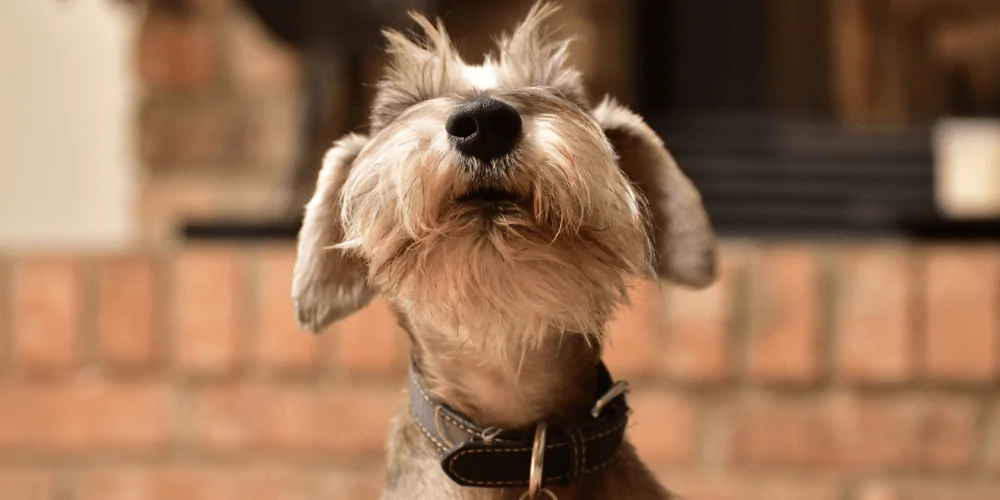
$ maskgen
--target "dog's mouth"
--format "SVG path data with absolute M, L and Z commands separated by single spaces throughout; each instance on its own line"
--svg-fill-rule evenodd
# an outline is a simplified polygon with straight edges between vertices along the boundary
M 489 187 L 475 189 L 458 197 L 455 201 L 465 204 L 469 204 L 500 205 L 506 203 L 516 203 L 519 198 L 518 194 L 514 191 L 500 188 Z

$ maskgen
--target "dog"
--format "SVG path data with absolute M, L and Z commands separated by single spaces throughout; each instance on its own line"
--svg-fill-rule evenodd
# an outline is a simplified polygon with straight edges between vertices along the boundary
M 325 158 L 314 195 L 307 205 L 298 243 L 292 293 L 300 326 L 315 333 L 364 306 L 378 293 L 386 299 L 412 344 L 410 404 L 396 415 L 390 437 L 384 499 L 669 499 L 624 437 L 628 413 L 624 384 L 612 380 L 600 360 L 606 325 L 618 306 L 627 302 L 629 285 L 634 278 L 663 279 L 694 287 L 707 286 L 715 277 L 715 236 L 696 188 L 682 173 L 656 133 L 638 115 L 609 98 L 591 107 L 577 71 L 568 64 L 570 40 L 559 39 L 546 22 L 558 7 L 539 2 L 514 31 L 498 40 L 498 55 L 487 55 L 481 65 L 466 64 L 458 54 L 441 23 L 413 14 L 423 33 L 419 36 L 386 30 L 390 63 L 374 100 L 369 135 L 351 134 L 336 142 Z

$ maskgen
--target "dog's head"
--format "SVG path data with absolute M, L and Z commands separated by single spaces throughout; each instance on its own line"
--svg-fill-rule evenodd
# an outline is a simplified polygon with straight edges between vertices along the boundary
M 375 99 L 370 137 L 351 135 L 339 141 L 326 157 L 315 196 L 307 206 L 292 290 L 302 327 L 315 331 L 365 305 L 376 290 L 401 310 L 429 324 L 452 325 L 466 332 L 559 330 L 589 333 L 599 332 L 617 304 L 624 300 L 629 276 L 657 276 L 696 286 L 708 284 L 714 277 L 714 238 L 698 193 L 678 168 L 658 137 L 636 114 L 608 99 L 593 108 L 587 102 L 579 74 L 567 65 L 568 41 L 551 39 L 542 22 L 556 10 L 548 5 L 536 5 L 513 34 L 498 41 L 499 57 L 486 56 L 483 65 L 468 65 L 458 56 L 442 26 L 415 15 L 425 35 L 416 41 L 394 31 L 386 32 L 392 61 Z

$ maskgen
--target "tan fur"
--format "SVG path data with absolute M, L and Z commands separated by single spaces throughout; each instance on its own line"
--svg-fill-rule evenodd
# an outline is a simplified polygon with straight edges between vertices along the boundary
M 579 71 L 567 66 L 570 40 L 559 40 L 554 37 L 554 32 L 546 28 L 545 22 L 558 8 L 553 4 L 537 3 L 529 12 L 523 23 L 508 37 L 502 37 L 499 43 L 501 61 L 498 81 L 503 85 L 512 88 L 536 86 L 548 86 L 560 92 L 563 96 L 581 107 L 587 107 L 585 94 Z
M 713 237 L 696 191 L 674 164 L 659 138 L 635 114 L 608 100 L 591 112 L 586 103 L 578 72 L 566 66 L 567 41 L 553 39 L 542 23 L 555 9 L 539 3 L 512 34 L 498 40 L 499 58 L 487 56 L 482 66 L 470 66 L 459 58 L 442 25 L 416 15 L 424 36 L 416 41 L 392 31 L 386 33 L 392 60 L 373 107 L 371 137 L 351 136 L 339 142 L 327 157 L 314 198 L 306 208 L 293 291 L 302 327 L 316 330 L 366 304 L 375 290 L 388 300 L 409 336 L 430 393 L 483 425 L 522 429 L 542 420 L 556 424 L 583 414 L 593 400 L 594 372 L 608 319 L 627 298 L 627 281 L 634 277 L 665 277 L 693 285 L 705 284 L 713 276 Z M 443 476 L 435 449 L 417 432 L 405 409 L 399 415 L 389 448 L 389 478 L 383 499 L 515 499 L 522 491 L 460 488 Z M 456 107 L 484 94 L 513 106 L 522 118 L 522 135 L 511 155 L 479 165 L 455 152 L 443 125 Z M 559 499 L 668 498 L 628 445 L 613 464 L 576 485 L 558 490 Z M 516 192 L 517 200 L 497 209 L 459 200 L 465 193 L 482 188 L 502 188 Z M 470 175 L 473 167 L 489 174 Z
M 294 272 L 292 291 L 299 325 L 307 331 L 318 332 L 330 324 L 354 312 L 367 304 L 374 294 L 367 284 L 367 266 L 360 256 L 335 247 L 343 241 L 344 230 L 340 222 L 340 191 L 349 174 L 355 158 L 367 142 L 367 137 L 351 134 L 340 140 L 327 154 L 317 182 L 317 190 L 305 211 L 303 227 L 299 234 L 297 259 Z
M 396 121 L 386 126 L 357 158 L 343 193 L 345 202 L 343 216 L 348 246 L 365 255 L 371 267 L 371 284 L 424 323 L 449 326 L 464 341 L 478 344 L 487 355 L 509 357 L 533 345 L 552 330 L 598 335 L 617 304 L 625 300 L 625 277 L 649 272 L 651 268 L 642 201 L 615 165 L 610 146 L 594 119 L 547 88 L 493 91 L 491 95 L 513 105 L 523 115 L 524 137 L 506 174 L 499 174 L 495 182 L 515 186 L 524 200 L 505 213 L 486 218 L 479 209 L 454 202 L 473 187 L 441 124 L 461 99 L 443 97 L 427 100 L 406 110 Z
M 681 171 L 657 134 L 635 113 L 609 98 L 605 98 L 592 112 L 620 156 L 619 167 L 632 180 L 648 202 L 653 220 L 653 239 L 657 257 L 657 272 L 661 277 L 692 286 L 703 287 L 715 280 L 715 240 L 709 219 L 697 190 Z
M 460 56 L 451 42 L 441 21 L 433 23 L 422 15 L 414 14 L 413 18 L 424 32 L 422 37 L 412 39 L 394 30 L 385 30 L 390 58 L 384 79 L 379 83 L 372 114 L 372 133 L 377 132 L 408 108 L 425 100 L 450 94 L 486 90 L 464 79 L 465 70 L 470 67 Z M 547 87 L 584 109 L 588 107 L 579 72 L 567 65 L 570 40 L 553 40 L 544 23 L 558 8 L 552 4 L 538 3 L 531 10 L 524 21 L 511 35 L 502 37 L 498 42 L 499 60 L 492 54 L 487 54 L 482 65 L 474 67 L 496 74 L 494 79 L 501 88 L 516 89 L 530 87 Z

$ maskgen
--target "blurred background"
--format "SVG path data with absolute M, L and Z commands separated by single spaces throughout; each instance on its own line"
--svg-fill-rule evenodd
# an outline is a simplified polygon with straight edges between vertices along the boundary
M 317 338 L 296 330 L 289 295 L 295 233 L 326 147 L 344 132 L 366 129 L 368 104 L 383 61 L 380 26 L 408 27 L 407 8 L 442 15 L 467 59 L 476 62 L 495 36 L 524 16 L 530 1 L 414 0 L 8 0 L 0 3 L 0 387 L 0 500 L 377 499 L 389 414 L 403 403 L 407 347 L 383 303 L 376 303 Z M 648 463 L 681 498 L 699 500 L 994 500 L 1000 497 L 1000 0 L 565 0 L 559 17 L 594 100 L 610 92 L 648 118 L 701 191 L 721 238 L 721 280 L 703 292 L 639 282 L 634 303 L 615 320 L 607 359 L 615 375 L 633 383 L 631 437 Z

